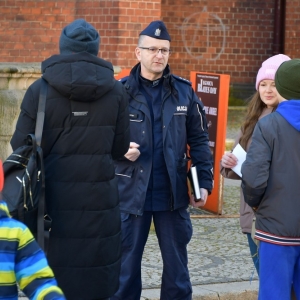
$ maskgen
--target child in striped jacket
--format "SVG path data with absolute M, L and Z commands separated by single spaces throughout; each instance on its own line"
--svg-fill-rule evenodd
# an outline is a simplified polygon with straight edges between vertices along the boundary
M 5 300 L 9 299 L 14 300 L 18 299 L 18 284 L 20 288 L 30 300 L 65 300 L 62 290 L 57 285 L 53 272 L 49 266 L 44 253 L 41 249 L 28 228 L 22 223 L 10 217 L 8 208 L 0 193 L 0 280 L 0 299 Z M 2 191 L 4 179 L 2 165 L 0 160 L 0 191 Z

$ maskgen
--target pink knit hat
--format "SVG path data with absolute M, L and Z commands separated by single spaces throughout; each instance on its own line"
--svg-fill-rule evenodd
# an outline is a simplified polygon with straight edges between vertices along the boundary
M 291 58 L 283 54 L 278 54 L 269 58 L 263 62 L 261 67 L 258 72 L 256 79 L 256 90 L 258 90 L 258 88 L 260 81 L 267 79 L 271 80 L 275 80 L 275 74 L 279 66 L 285 61 L 287 61 L 291 59 Z

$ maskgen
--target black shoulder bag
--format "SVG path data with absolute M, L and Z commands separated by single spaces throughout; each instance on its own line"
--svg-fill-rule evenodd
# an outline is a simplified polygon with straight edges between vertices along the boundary
M 36 238 L 42 249 L 45 250 L 45 230 L 49 232 L 51 225 L 51 218 L 45 214 L 45 177 L 43 159 L 43 152 L 41 146 L 42 137 L 45 113 L 47 86 L 47 82 L 42 78 L 41 83 L 35 133 L 36 134 L 28 134 L 27 139 L 27 144 L 18 148 L 3 162 L 4 176 L 4 187 L 2 192 L 3 198 L 7 203 L 11 216 L 16 219 L 24 223 L 31 231 Z

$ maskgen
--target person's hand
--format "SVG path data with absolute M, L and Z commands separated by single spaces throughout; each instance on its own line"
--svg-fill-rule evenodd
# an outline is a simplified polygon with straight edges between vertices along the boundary
M 191 195 L 190 198 L 190 204 L 193 208 L 194 207 L 198 208 L 204 206 L 206 203 L 208 195 L 208 191 L 206 189 L 202 188 L 200 188 L 200 192 L 201 200 L 199 201 L 195 201 L 195 199 L 194 195 Z
M 225 153 L 222 158 L 221 163 L 222 167 L 227 168 L 232 168 L 237 165 L 238 160 L 236 156 L 232 153 Z
M 124 155 L 128 160 L 133 161 L 137 160 L 140 155 L 140 151 L 138 149 L 140 145 L 134 142 L 130 142 L 130 146 L 128 152 Z

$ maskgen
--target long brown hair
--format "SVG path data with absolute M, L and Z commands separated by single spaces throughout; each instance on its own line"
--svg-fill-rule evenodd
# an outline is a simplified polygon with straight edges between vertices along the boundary
M 267 106 L 261 99 L 258 91 L 256 91 L 256 93 L 251 97 L 249 101 L 247 110 L 245 120 L 241 127 L 242 135 L 239 141 L 240 145 L 246 150 L 247 146 L 247 144 L 253 133 L 254 129 L 254 128 L 260 117 L 263 111 Z M 274 106 L 273 111 L 277 108 L 275 107 Z

